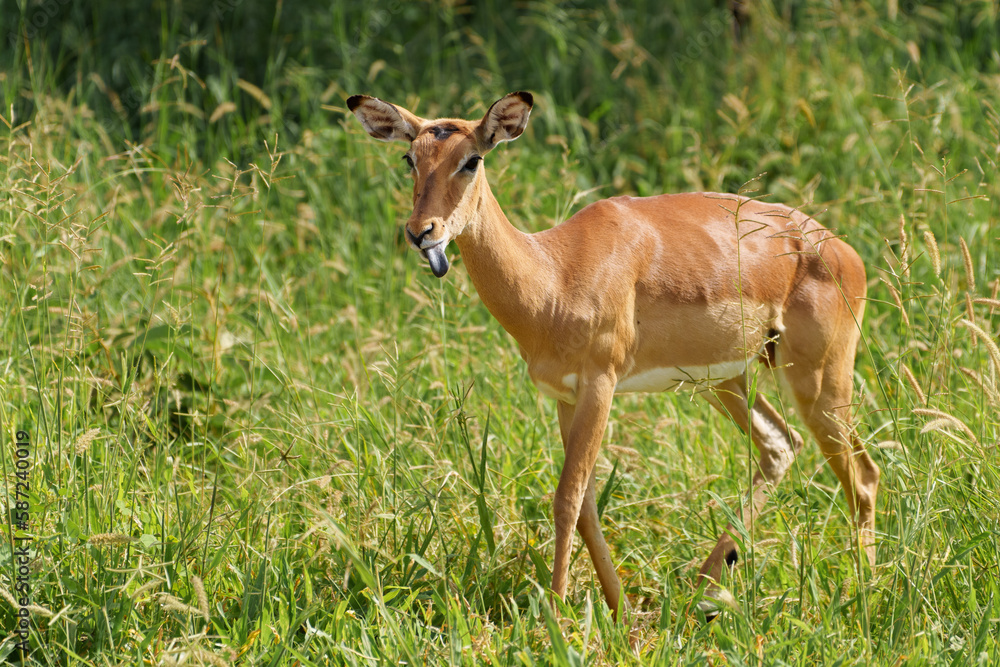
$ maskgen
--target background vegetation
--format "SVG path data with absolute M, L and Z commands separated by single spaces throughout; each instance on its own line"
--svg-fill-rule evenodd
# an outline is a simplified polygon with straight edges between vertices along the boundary
M 755 2 L 741 41 L 723 3 L 480 2 L 89 2 L 0 0 L 0 392 L 5 510 L 14 504 L 14 432 L 28 430 L 31 439 L 32 651 L 26 665 L 172 664 L 988 664 L 1000 659 L 998 418 L 1000 46 L 997 0 Z M 709 626 L 690 613 L 697 567 L 748 488 L 753 449 L 731 424 L 689 394 L 619 397 L 599 470 L 604 525 L 634 609 L 629 629 L 610 622 L 585 553 L 575 560 L 561 620 L 545 604 L 553 537 L 550 502 L 562 458 L 554 407 L 531 387 L 514 345 L 481 305 L 456 254 L 449 277 L 438 282 L 401 239 L 410 196 L 398 148 L 372 142 L 343 107 L 347 95 L 363 91 L 405 105 L 423 115 L 479 116 L 499 95 L 531 89 L 537 102 L 526 136 L 489 157 L 490 180 L 509 217 L 526 231 L 544 229 L 590 201 L 617 194 L 751 187 L 767 199 L 802 207 L 844 235 L 867 261 L 871 298 L 855 375 L 857 428 L 882 470 L 877 569 L 858 570 L 843 497 L 811 440 L 775 497 L 728 584 L 738 604 Z M 16 623 L 10 530 L 0 552 L 0 617 L 4 630 Z M 18 660 L 13 633 L 0 638 L 0 659 Z

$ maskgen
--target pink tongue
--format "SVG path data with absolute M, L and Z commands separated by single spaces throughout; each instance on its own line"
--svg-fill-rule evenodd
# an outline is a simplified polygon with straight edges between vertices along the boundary
M 444 251 L 445 244 L 441 244 L 424 250 L 424 254 L 428 261 L 433 272 L 436 277 L 441 278 L 448 272 L 449 266 L 448 260 Z

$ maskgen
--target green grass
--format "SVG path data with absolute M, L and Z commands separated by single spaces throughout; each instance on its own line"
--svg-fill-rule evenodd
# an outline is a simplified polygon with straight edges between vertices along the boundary
M 1000 43 L 997 2 L 764 2 L 742 44 L 735 43 L 724 10 L 637 3 L 502 3 L 272 4 L 219 1 L 198 6 L 182 3 L 0 3 L 5 48 L 0 59 L 0 424 L 3 434 L 3 501 L 9 516 L 15 502 L 15 431 L 28 431 L 31 443 L 32 665 L 182 664 L 989 664 L 1000 660 L 1000 480 L 998 472 L 1000 217 Z M 509 217 L 524 230 L 544 229 L 590 201 L 617 194 L 754 187 L 767 199 L 802 207 L 845 236 L 867 262 L 870 300 L 856 370 L 855 420 L 882 472 L 877 569 L 858 572 L 843 495 L 811 439 L 753 531 L 754 544 L 727 582 L 739 605 L 708 626 L 690 614 L 697 568 L 747 489 L 751 451 L 734 426 L 690 394 L 617 397 L 599 470 L 604 527 L 632 606 L 639 658 L 605 607 L 584 549 L 573 562 L 569 595 L 557 620 L 546 604 L 553 535 L 551 501 L 562 459 L 554 406 L 531 386 L 515 345 L 480 303 L 456 253 L 447 279 L 437 281 L 401 238 L 411 199 L 398 148 L 372 142 L 343 106 L 347 94 L 368 92 L 426 115 L 479 116 L 494 99 L 516 88 L 533 91 L 537 104 L 525 136 L 489 157 L 490 182 Z M 4 530 L 0 589 L 14 590 L 11 532 Z M 2 628 L 14 628 L 17 609 L 0 600 Z M 15 661 L 14 635 L 4 636 L 0 656 Z

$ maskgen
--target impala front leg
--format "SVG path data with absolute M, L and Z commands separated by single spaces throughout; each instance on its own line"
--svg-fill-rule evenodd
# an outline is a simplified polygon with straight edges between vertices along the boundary
M 619 605 L 627 606 L 627 600 L 621 599 L 621 586 L 615 566 L 601 528 L 596 499 L 596 489 L 595 466 L 592 466 L 587 488 L 576 526 L 587 547 L 605 597 L 615 619 L 619 618 Z M 568 446 L 570 432 L 575 414 L 575 406 L 560 401 L 558 411 L 560 427 L 564 448 Z
M 564 437 L 565 460 L 554 500 L 554 516 L 556 535 L 555 554 L 552 579 L 552 591 L 562 599 L 566 593 L 573 535 L 585 501 L 593 470 L 606 427 L 615 385 L 615 377 L 606 373 L 581 383 L 578 393 L 578 399 L 568 430 L 563 425 Z M 588 513 L 586 524 L 592 529 L 595 518 Z M 618 600 L 609 598 L 608 602 L 615 611 L 618 607 Z M 585 539 L 594 534 L 589 532 L 584 535 Z

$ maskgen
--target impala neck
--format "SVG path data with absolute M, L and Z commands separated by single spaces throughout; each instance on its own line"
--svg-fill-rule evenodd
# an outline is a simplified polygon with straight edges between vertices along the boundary
M 513 227 L 499 206 L 483 174 L 480 178 L 478 203 L 472 217 L 462 233 L 455 238 L 468 272 L 480 297 L 491 313 L 499 322 L 520 344 L 525 345 L 532 332 L 537 333 L 538 318 L 545 310 L 545 302 L 555 277 L 549 257 L 540 246 L 537 240 Z

